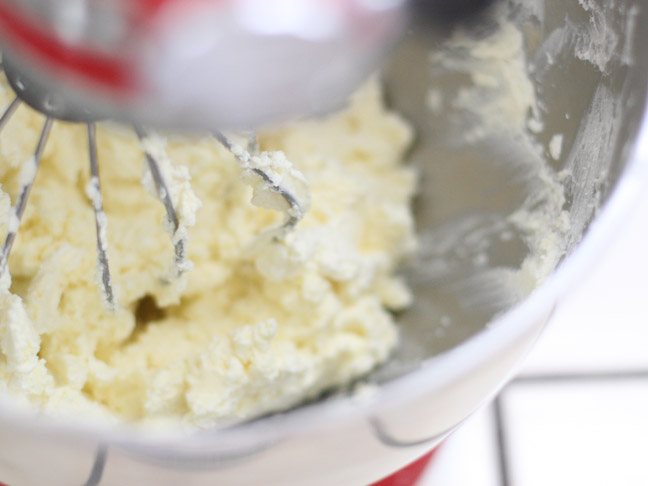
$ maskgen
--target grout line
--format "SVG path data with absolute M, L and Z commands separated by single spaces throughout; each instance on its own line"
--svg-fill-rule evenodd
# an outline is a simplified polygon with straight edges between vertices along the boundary
M 496 430 L 496 441 L 498 456 L 498 464 L 501 486 L 511 486 L 509 464 L 509 460 L 507 450 L 507 440 L 505 430 L 504 421 L 505 421 L 502 408 L 502 399 L 499 395 L 494 401 L 492 406 L 494 415 L 494 419 Z
M 642 369 L 637 370 L 621 371 L 613 371 L 562 373 L 541 374 L 533 375 L 534 374 L 519 376 L 512 381 L 512 384 L 528 384 L 532 383 L 545 384 L 557 382 L 563 382 L 584 381 L 588 382 L 595 381 L 639 380 L 648 380 L 648 370 Z

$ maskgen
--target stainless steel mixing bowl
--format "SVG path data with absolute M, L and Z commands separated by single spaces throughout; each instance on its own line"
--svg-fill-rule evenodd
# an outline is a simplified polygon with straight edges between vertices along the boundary
M 423 244 L 421 254 L 407 270 L 417 296 L 413 307 L 399 318 L 403 342 L 392 361 L 375 374 L 362 393 L 335 393 L 302 407 L 223 430 L 186 435 L 154 433 L 122 427 L 98 428 L 40 417 L 2 405 L 0 409 L 0 480 L 14 486 L 53 485 L 196 485 L 364 486 L 405 465 L 437 444 L 501 388 L 532 345 L 561 299 L 592 267 L 629 214 L 636 194 L 648 188 L 648 125 L 643 123 L 648 75 L 648 12 L 639 0 L 520 0 L 510 2 L 510 17 L 522 26 L 530 70 L 539 100 L 538 114 L 545 126 L 533 124 L 532 146 L 541 160 L 543 155 L 559 177 L 565 196 L 563 207 L 570 213 L 571 224 L 560 244 L 564 252 L 559 262 L 553 254 L 537 254 L 536 263 L 558 267 L 535 289 L 520 282 L 501 289 L 491 270 L 515 272 L 531 250 L 523 237 L 503 222 L 528 199 L 534 177 L 510 170 L 531 153 L 522 150 L 515 135 L 501 130 L 471 144 L 458 143 L 453 111 L 431 110 L 424 100 L 432 83 L 450 100 L 458 87 L 470 82 L 465 73 L 430 69 L 429 52 L 442 41 L 429 35 L 424 26 L 414 26 L 394 55 L 385 75 L 389 103 L 414 122 L 419 138 L 410 158 L 421 170 L 421 194 L 415 205 Z M 482 25 L 473 34 L 486 36 L 490 27 Z M 556 134 L 563 136 L 563 151 L 557 150 Z M 444 239 L 453 228 L 455 240 Z

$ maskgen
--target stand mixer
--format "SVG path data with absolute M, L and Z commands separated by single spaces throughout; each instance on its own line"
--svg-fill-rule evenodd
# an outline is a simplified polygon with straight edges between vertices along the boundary
M 516 22 L 525 33 L 525 53 L 542 106 L 545 128 L 532 140 L 543 150 L 553 134 L 564 134 L 565 150 L 551 165 L 570 174 L 560 182 L 569 197 L 563 205 L 573 218 L 560 267 L 514 304 L 491 308 L 492 301 L 465 301 L 477 295 L 461 281 L 435 274 L 434 263 L 448 256 L 441 250 L 420 263 L 413 307 L 398 319 L 404 343 L 381 374 L 372 378 L 375 394 L 363 400 L 343 392 L 294 409 L 229 428 L 186 436 L 175 434 L 160 437 L 127 428 L 88 426 L 0 406 L 0 479 L 8 484 L 94 484 L 111 485 L 142 484 L 256 484 L 314 486 L 370 484 L 430 450 L 500 389 L 537 338 L 555 308 L 598 261 L 606 246 L 632 212 L 633 202 L 648 182 L 646 112 L 648 13 L 637 0 L 549 0 L 545 1 L 511 0 L 518 8 Z M 384 80 L 391 106 L 411 121 L 420 137 L 411 159 L 423 179 L 417 211 L 418 232 L 442 236 L 445 226 L 463 216 L 485 215 L 483 224 L 493 226 L 518 207 L 527 193 L 515 190 L 517 173 L 506 172 L 506 162 L 525 156 L 503 144 L 459 147 L 442 127 L 449 125 L 445 111 L 436 116 L 427 105 L 430 83 L 429 52 L 436 44 L 427 37 L 428 27 L 417 25 L 393 55 Z M 265 111 L 254 120 L 241 114 L 254 103 L 239 105 L 240 110 L 219 112 L 201 108 L 171 111 L 179 117 L 164 117 L 173 99 L 135 91 L 114 55 L 135 56 L 135 51 L 115 42 L 111 51 L 85 40 L 76 44 L 84 55 L 93 47 L 103 55 L 91 60 L 75 54 L 68 56 L 48 37 L 40 45 L 55 61 L 29 61 L 31 49 L 21 49 L 5 34 L 21 24 L 13 21 L 19 11 L 32 20 L 43 8 L 41 19 L 65 4 L 75 6 L 66 22 L 80 19 L 78 4 L 103 10 L 115 31 L 92 24 L 89 30 L 101 40 L 120 29 L 113 9 L 120 5 L 139 19 L 168 4 L 160 1 L 118 2 L 0 2 L 0 32 L 4 33 L 7 60 L 23 78 L 46 83 L 51 93 L 68 94 L 101 118 L 114 116 L 138 126 L 184 130 L 245 129 L 283 116 Z M 491 239 L 493 266 L 515 269 L 528 250 L 516 239 Z M 449 248 L 450 262 L 474 278 L 473 256 Z M 240 78 L 270 91 L 257 65 L 236 64 L 253 78 Z M 159 71 L 155 72 L 210 85 L 192 71 Z M 396 9 L 379 11 L 387 18 L 397 19 L 404 11 L 401 2 L 376 2 Z M 296 113 L 291 83 L 274 93 L 289 97 L 285 113 Z M 464 73 L 447 78 L 448 91 L 466 81 Z M 288 63 L 297 76 L 311 57 Z M 80 68 L 82 75 L 61 67 L 63 58 Z M 232 64 L 211 66 L 231 75 Z M 196 60 L 207 51 L 196 40 Z M 104 88 L 106 96 L 92 94 L 91 86 Z M 428 246 L 432 250 L 443 246 L 438 237 Z M 442 329 L 443 316 L 451 316 L 451 326 Z M 596 56 L 586 56 L 588 43 L 594 45 Z M 260 96 L 260 108 L 276 100 Z M 45 64 L 58 75 L 42 76 Z M 153 46 L 143 43 L 139 52 L 152 52 Z M 169 85 L 150 75 L 160 89 Z M 460 238 L 473 237 L 471 225 Z M 69 38 L 82 34 L 70 27 Z M 213 5 L 235 5 L 224 0 Z M 210 114 L 214 123 L 202 123 Z M 219 117 L 241 115 L 238 120 Z M 190 121 L 179 114 L 197 117 Z
M 249 128 L 298 116 L 326 113 L 342 106 L 348 96 L 377 65 L 387 49 L 394 43 L 404 26 L 406 0 L 296 0 L 216 0 L 206 1 L 150 0 L 139 2 L 114 2 L 67 0 L 54 1 L 0 1 L 0 36 L 4 50 L 2 67 L 16 97 L 0 117 L 0 131 L 22 101 L 46 117 L 34 155 L 25 167 L 18 198 L 0 257 L 0 275 L 4 272 L 53 121 L 59 120 L 87 125 L 91 179 L 87 191 L 95 214 L 99 273 L 103 297 L 110 310 L 116 307 L 107 254 L 106 219 L 103 209 L 97 154 L 95 122 L 110 118 L 133 123 L 140 141 L 147 137 L 143 125 L 180 130 L 205 131 L 212 134 L 231 152 L 234 144 L 217 128 Z M 145 150 L 148 164 L 171 228 L 178 276 L 186 256 L 185 240 L 174 237 L 180 224 L 163 175 L 153 154 Z M 285 200 L 292 212 L 284 226 L 293 227 L 304 213 L 293 194 L 261 168 L 251 168 L 258 177 Z M 448 17 L 469 12 L 487 2 L 458 2 L 453 9 L 445 2 L 420 2 L 428 14 Z M 244 169 L 250 158 L 250 152 L 234 154 Z M 258 150 L 253 134 L 248 148 L 254 156 Z
M 234 143 L 216 128 L 247 128 L 293 116 L 330 111 L 341 103 L 376 64 L 382 53 L 394 40 L 402 27 L 404 1 L 381 2 L 341 1 L 179 1 L 113 2 L 64 0 L 57 2 L 0 2 L 0 33 L 4 46 L 3 70 L 17 96 L 0 117 L 0 130 L 7 123 L 21 101 L 46 116 L 35 153 L 25 166 L 18 201 L 13 209 L 10 226 L 0 257 L 0 273 L 4 272 L 53 121 L 59 120 L 87 125 L 91 179 L 86 190 L 95 211 L 98 263 L 103 298 L 110 310 L 116 306 L 107 255 L 106 218 L 103 209 L 97 154 L 95 122 L 109 117 L 133 123 L 141 142 L 147 136 L 142 124 L 179 130 L 204 130 L 213 134 L 230 152 Z M 147 161 L 171 228 L 178 276 L 186 256 L 185 240 L 174 237 L 180 224 L 162 172 L 154 156 L 145 149 Z M 293 227 L 304 213 L 293 194 L 262 169 L 251 168 L 258 177 L 285 200 L 292 213 L 284 226 Z M 252 155 L 235 151 L 236 159 L 245 167 Z M 257 148 L 253 136 L 249 145 L 254 156 Z

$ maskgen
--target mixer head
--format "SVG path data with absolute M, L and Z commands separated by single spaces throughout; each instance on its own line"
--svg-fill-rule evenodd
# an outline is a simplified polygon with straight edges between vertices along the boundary
M 29 72 L 51 94 L 66 100 L 66 106 L 91 110 L 99 116 L 178 130 L 244 129 L 300 116 L 326 113 L 341 107 L 347 98 L 376 67 L 400 34 L 404 25 L 406 0 L 115 0 L 111 1 L 27 0 L 0 0 L 0 40 L 4 50 L 20 61 L 24 73 Z

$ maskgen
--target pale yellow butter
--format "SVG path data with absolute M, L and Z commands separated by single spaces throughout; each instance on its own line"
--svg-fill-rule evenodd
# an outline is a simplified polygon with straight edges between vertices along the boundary
M 107 313 L 97 285 L 94 216 L 86 191 L 90 175 L 84 127 L 55 123 L 10 260 L 11 285 L 6 277 L 0 292 L 0 393 L 17 397 L 50 414 L 98 417 L 109 420 L 174 420 L 201 427 L 229 423 L 291 406 L 370 371 L 387 358 L 397 341 L 397 330 L 389 310 L 409 304 L 409 291 L 394 275 L 398 262 L 415 248 L 414 226 L 409 204 L 415 188 L 415 173 L 400 164 L 413 136 L 406 123 L 383 107 L 378 83 L 373 82 L 357 94 L 350 109 L 324 120 L 308 121 L 260 135 L 262 150 L 283 151 L 296 170 L 287 174 L 300 184 L 300 201 L 310 197 L 310 208 L 296 228 L 281 240 L 269 239 L 259 244 L 259 236 L 285 220 L 280 210 L 259 208 L 252 204 L 253 190 L 241 177 L 242 168 L 216 140 L 169 138 L 162 159 L 173 180 L 168 183 L 188 238 L 188 270 L 179 281 L 168 278 L 174 250 L 164 226 L 164 208 L 141 184 L 151 187 L 143 153 L 134 135 L 100 125 L 97 136 L 103 201 L 107 217 L 108 252 L 119 309 L 113 314 Z M 22 107 L 0 135 L 0 234 L 4 236 L 11 214 L 7 193 L 15 200 L 23 162 L 29 161 L 43 118 Z M 4 85 L 0 87 L 0 104 L 6 104 L 13 95 Z

